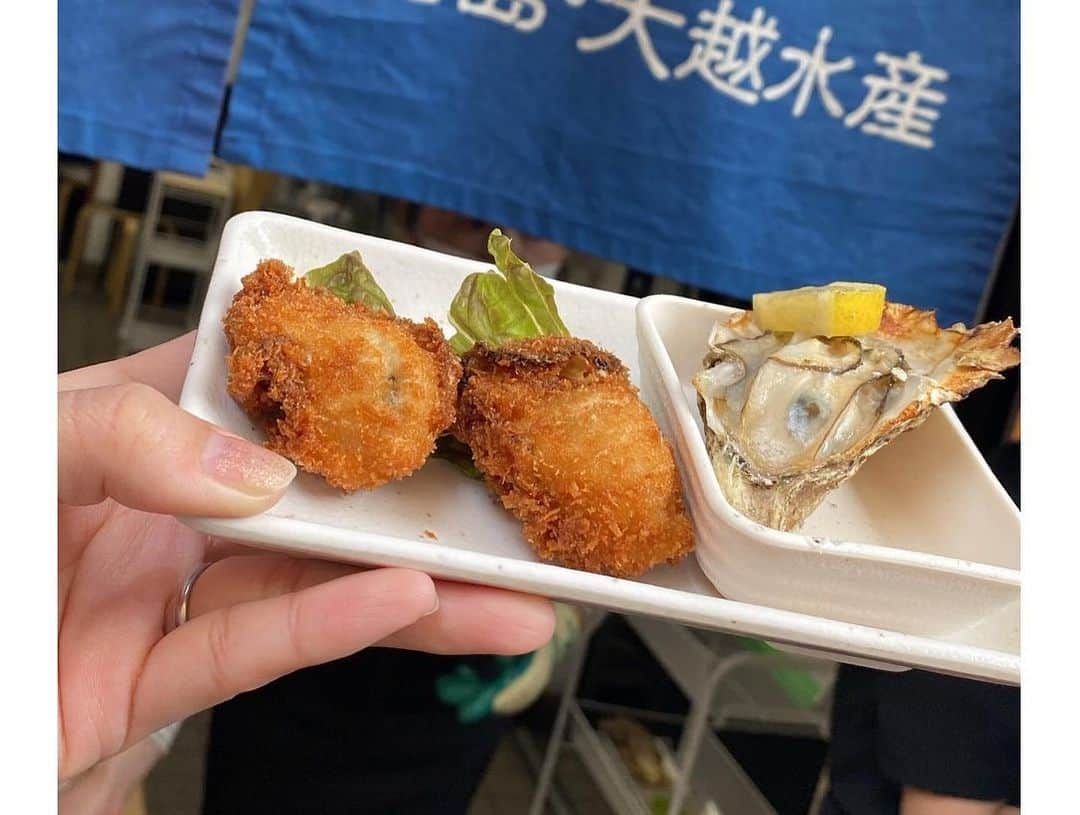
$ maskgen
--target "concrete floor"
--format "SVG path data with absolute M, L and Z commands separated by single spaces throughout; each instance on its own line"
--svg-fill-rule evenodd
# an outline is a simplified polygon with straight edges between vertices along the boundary
M 58 371 L 64 371 L 112 359 L 118 355 L 116 336 L 117 321 L 107 310 L 103 293 L 81 286 L 72 296 L 60 300 L 58 306 Z

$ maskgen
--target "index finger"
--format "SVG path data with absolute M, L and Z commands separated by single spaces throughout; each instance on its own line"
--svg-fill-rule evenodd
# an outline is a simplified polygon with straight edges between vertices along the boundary
M 58 386 L 59 391 L 107 386 L 137 382 L 149 385 L 174 402 L 178 400 L 194 347 L 196 332 L 192 331 L 175 339 L 133 355 L 60 374 Z

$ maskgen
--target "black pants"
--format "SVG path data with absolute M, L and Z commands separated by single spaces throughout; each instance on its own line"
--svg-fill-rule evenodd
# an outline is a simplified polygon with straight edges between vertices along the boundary
M 1020 734 L 1019 689 L 913 671 L 895 674 L 841 665 L 836 688 L 829 759 L 831 786 L 822 815 L 896 815 L 902 786 L 908 785 L 944 795 L 986 801 L 1003 801 L 1020 806 Z
M 435 677 L 450 670 L 460 659 L 375 648 L 338 662 L 301 671 L 218 706 L 213 712 L 203 812 L 207 815 L 246 813 L 342 813 L 432 815 L 463 815 L 507 723 L 493 718 L 473 725 L 463 725 L 435 698 Z M 479 670 L 486 666 L 486 658 L 471 661 Z

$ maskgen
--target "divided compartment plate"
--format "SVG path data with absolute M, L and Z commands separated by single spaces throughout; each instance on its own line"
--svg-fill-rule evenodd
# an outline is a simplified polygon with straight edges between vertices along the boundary
M 721 597 L 692 555 L 675 567 L 658 567 L 639 580 L 618 579 L 539 562 L 523 538 L 519 523 L 497 503 L 482 484 L 467 478 L 447 461 L 431 459 L 414 475 L 374 490 L 344 495 L 313 475 L 301 474 L 274 508 L 257 516 L 237 519 L 184 518 L 185 523 L 209 534 L 232 537 L 271 549 L 360 564 L 411 567 L 439 577 L 496 586 L 763 639 L 782 647 L 809 651 L 831 658 L 898 670 L 911 667 L 1019 685 L 1019 656 L 1005 643 L 914 635 Z M 225 230 L 202 312 L 195 349 L 180 402 L 187 411 L 257 443 L 264 437 L 225 392 L 227 346 L 220 322 L 243 277 L 263 258 L 279 258 L 302 273 L 357 248 L 400 314 L 413 319 L 432 318 L 449 334 L 446 310 L 463 277 L 490 265 L 277 214 L 253 212 L 232 217 Z M 641 385 L 634 298 L 554 281 L 559 310 L 571 331 L 612 351 L 626 363 L 636 384 Z M 668 421 L 654 398 L 646 399 L 660 422 Z M 678 449 L 681 440 L 668 435 Z

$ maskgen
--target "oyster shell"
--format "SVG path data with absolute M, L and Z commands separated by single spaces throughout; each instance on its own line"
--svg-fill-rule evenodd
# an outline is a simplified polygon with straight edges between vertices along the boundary
M 932 312 L 887 302 L 879 329 L 871 335 L 832 338 L 763 331 L 754 322 L 752 312 L 742 312 L 713 326 L 703 369 L 694 378 L 710 457 L 723 492 L 732 505 L 757 522 L 785 531 L 797 529 L 829 492 L 851 477 L 868 457 L 903 432 L 919 425 L 942 403 L 958 401 L 1019 361 L 1019 352 L 1011 344 L 1017 332 L 1011 320 L 984 324 L 968 330 L 961 324 L 942 330 Z

